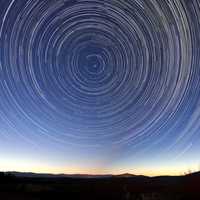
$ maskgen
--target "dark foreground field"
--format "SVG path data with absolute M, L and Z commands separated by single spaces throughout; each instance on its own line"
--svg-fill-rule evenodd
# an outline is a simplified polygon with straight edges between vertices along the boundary
M 6 175 L 1 173 L 0 178 L 0 199 L 5 200 L 41 200 L 45 199 L 51 200 L 56 199 L 60 200 L 65 199 L 97 200 L 200 200 L 200 174 L 198 173 L 185 176 L 175 177 L 156 177 L 152 178 L 141 176 L 119 176 L 97 177 L 88 178 L 84 177 L 53 177 L 40 177 L 36 176 L 28 177 L 17 177 L 13 175 Z

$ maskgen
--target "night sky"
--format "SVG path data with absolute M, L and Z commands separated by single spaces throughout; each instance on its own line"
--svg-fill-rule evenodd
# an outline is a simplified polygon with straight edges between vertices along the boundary
M 137 174 L 153 175 L 166 174 L 182 174 L 187 171 L 200 169 L 200 1 L 196 0 L 0 0 L 0 170 L 8 171 L 12 170 L 55 173 L 88 173 L 95 174 L 112 173 L 116 174 L 127 172 Z

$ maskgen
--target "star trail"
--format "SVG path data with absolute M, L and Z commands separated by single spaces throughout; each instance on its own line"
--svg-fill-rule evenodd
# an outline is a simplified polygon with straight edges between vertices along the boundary
M 29 154 L 29 160 L 36 153 L 35 147 L 48 160 L 52 160 L 63 152 L 57 163 L 68 162 L 69 156 L 81 160 L 83 166 L 85 156 L 101 164 L 103 169 L 107 165 L 114 167 L 119 165 L 119 168 L 125 165 L 127 169 L 134 169 L 138 163 L 142 163 L 148 168 L 149 157 L 154 157 L 157 166 L 162 162 L 164 157 L 174 163 L 178 160 L 185 162 L 187 157 L 193 164 L 199 162 L 198 157 L 200 141 L 200 30 L 200 2 L 195 0 L 72 0 L 0 0 L 0 145 L 1 155 L 12 160 L 20 150 Z M 39 154 L 35 157 L 42 158 Z M 76 161 L 71 162 L 76 166 Z M 43 153 L 48 151 L 52 153 Z

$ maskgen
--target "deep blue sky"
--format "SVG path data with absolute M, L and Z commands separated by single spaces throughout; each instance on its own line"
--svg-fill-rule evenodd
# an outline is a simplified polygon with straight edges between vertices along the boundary
M 118 173 L 127 172 L 152 175 L 165 174 L 182 174 L 189 169 L 198 170 L 200 163 L 200 23 L 200 3 L 195 0 L 184 0 L 178 1 L 162 0 L 45 0 L 0 0 L 0 170 L 9 170 L 62 173 Z

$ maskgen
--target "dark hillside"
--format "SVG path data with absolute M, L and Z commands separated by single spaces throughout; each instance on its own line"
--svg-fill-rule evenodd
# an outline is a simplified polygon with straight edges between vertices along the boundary
M 0 173 L 0 199 L 9 200 L 14 199 L 25 200 L 23 199 L 30 200 L 57 199 L 76 199 L 101 200 L 105 199 L 118 200 L 168 200 L 196 200 L 200 199 L 200 178 L 199 173 L 183 176 L 179 176 L 175 177 L 171 176 L 157 177 L 152 178 L 143 176 L 122 176 L 124 175 L 116 176 L 92 178 L 72 177 L 65 178 L 66 175 L 62 177 L 52 176 L 50 178 L 46 177 L 28 177 L 20 176 L 16 177 L 12 174 Z

